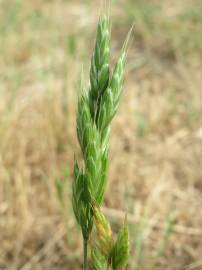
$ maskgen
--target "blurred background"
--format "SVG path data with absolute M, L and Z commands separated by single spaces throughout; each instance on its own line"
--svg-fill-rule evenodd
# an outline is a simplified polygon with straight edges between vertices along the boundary
M 111 62 L 115 63 L 127 33 L 133 23 L 134 27 L 129 48 L 125 76 L 125 86 L 120 109 L 113 122 L 111 139 L 109 180 L 103 209 L 116 232 L 122 224 L 127 210 L 131 239 L 131 254 L 130 263 L 127 269 L 133 270 L 162 269 L 176 270 L 202 269 L 202 90 L 202 4 L 201 0 L 115 0 L 111 1 L 112 41 Z M 82 65 L 87 85 L 91 53 L 93 49 L 97 22 L 100 13 L 101 1 L 67 0 L 0 0 L 0 7 L 0 249 L 0 270 L 45 270 L 82 269 L 82 244 L 79 229 L 75 222 L 71 207 L 71 189 L 74 154 L 81 158 L 75 130 L 75 113 Z M 59 178 L 64 188 L 62 193 L 54 184 Z

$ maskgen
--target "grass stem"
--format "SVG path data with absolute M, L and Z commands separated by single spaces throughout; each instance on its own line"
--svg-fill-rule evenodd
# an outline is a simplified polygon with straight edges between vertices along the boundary
M 84 238 L 83 239 L 83 270 L 88 270 L 88 240 Z

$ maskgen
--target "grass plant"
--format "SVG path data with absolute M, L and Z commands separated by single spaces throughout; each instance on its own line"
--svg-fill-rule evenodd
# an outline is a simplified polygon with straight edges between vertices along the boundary
M 128 228 L 126 222 L 118 235 L 116 241 L 114 242 L 110 225 L 108 221 L 101 211 L 100 207 L 102 203 L 106 186 L 108 170 L 108 162 L 110 127 L 111 122 L 118 108 L 120 98 L 122 91 L 125 60 L 126 56 L 124 47 L 110 77 L 109 68 L 110 44 L 110 27 L 109 18 L 105 16 L 101 16 L 98 23 L 95 47 L 91 61 L 90 76 L 90 87 L 86 90 L 82 90 L 81 96 L 78 103 L 77 122 L 77 134 L 83 156 L 84 163 L 82 168 L 75 159 L 72 203 L 76 219 L 82 230 L 83 242 L 83 269 L 88 270 L 88 245 L 94 223 L 97 237 L 97 241 L 91 238 L 92 254 L 92 265 L 94 270 L 116 270 L 121 269 L 127 264 L 129 252 L 129 245 Z

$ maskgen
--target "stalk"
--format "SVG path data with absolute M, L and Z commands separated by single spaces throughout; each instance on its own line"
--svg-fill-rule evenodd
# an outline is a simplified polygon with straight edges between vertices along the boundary
M 83 239 L 83 270 L 88 270 L 88 240 L 84 238 Z

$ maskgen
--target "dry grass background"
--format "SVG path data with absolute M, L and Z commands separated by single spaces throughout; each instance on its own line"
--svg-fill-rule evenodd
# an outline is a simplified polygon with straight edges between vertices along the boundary
M 202 269 L 202 107 L 201 47 L 202 27 L 202 8 L 201 1 L 182 0 L 176 1 L 162 0 L 145 1 L 119 0 L 112 1 L 111 8 L 113 24 L 112 33 L 113 38 L 112 61 L 116 59 L 118 51 L 131 24 L 135 21 L 135 28 L 129 52 L 126 70 L 125 89 L 120 110 L 114 121 L 111 141 L 110 162 L 110 177 L 104 209 L 111 220 L 115 229 L 122 221 L 125 210 L 129 212 L 129 219 L 131 231 L 132 254 L 129 269 L 135 270 L 164 269 Z M 46 1 L 0 0 L 0 197 L 0 270 L 81 269 L 81 239 L 71 209 L 71 193 L 72 171 L 74 152 L 79 154 L 75 131 L 75 105 L 78 92 L 79 76 L 82 64 L 87 79 L 97 19 L 99 14 L 100 1 Z M 54 184 L 57 176 L 65 180 L 67 201 L 62 211 L 58 201 Z

